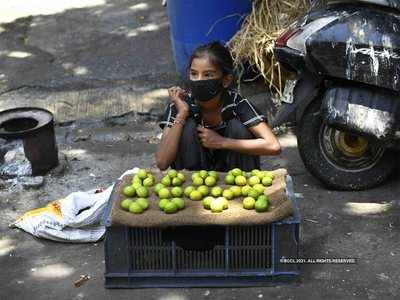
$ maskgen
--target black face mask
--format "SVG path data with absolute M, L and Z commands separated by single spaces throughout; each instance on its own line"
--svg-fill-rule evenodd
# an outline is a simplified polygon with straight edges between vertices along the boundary
M 210 100 L 216 96 L 224 89 L 222 79 L 210 79 L 208 80 L 199 80 L 197 81 L 189 80 L 188 84 L 193 96 L 197 100 L 203 102 L 209 101 Z

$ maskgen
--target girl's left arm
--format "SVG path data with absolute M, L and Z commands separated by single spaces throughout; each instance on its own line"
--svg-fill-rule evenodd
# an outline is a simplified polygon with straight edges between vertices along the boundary
M 206 128 L 199 129 L 199 136 L 204 147 L 214 149 L 222 149 L 229 150 L 251 155 L 277 155 L 281 153 L 281 147 L 279 141 L 265 122 L 259 122 L 261 123 L 248 128 L 256 138 L 254 139 L 235 139 L 223 137 L 217 133 L 209 129 L 204 129 Z

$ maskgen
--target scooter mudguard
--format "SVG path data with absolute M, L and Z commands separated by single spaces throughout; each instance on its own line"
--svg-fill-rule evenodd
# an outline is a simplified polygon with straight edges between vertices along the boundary
M 321 89 L 321 85 L 322 79 L 316 76 L 309 72 L 305 71 L 300 75 L 296 84 L 293 89 L 293 98 L 290 102 L 292 103 L 283 103 L 272 122 L 272 128 L 287 123 L 294 125 L 299 122 L 304 112 L 307 107 L 319 94 Z
M 321 112 L 322 116 L 330 126 L 363 135 L 371 136 L 381 140 L 388 140 L 394 137 L 396 129 L 396 120 L 399 115 L 400 109 L 399 100 L 399 96 L 385 91 L 375 91 L 369 88 L 351 87 L 341 86 L 343 87 L 336 86 L 328 89 L 324 95 L 321 107 Z
M 361 10 L 359 4 L 352 5 L 337 4 L 325 13 L 329 15 L 337 15 L 338 19 L 314 34 L 307 41 L 307 55 L 306 60 L 310 60 L 313 66 L 321 76 L 356 82 L 380 87 L 395 91 L 400 92 L 400 10 L 390 10 L 376 6 L 363 6 Z
M 378 5 L 391 8 L 400 10 L 400 1 L 398 0 L 359 0 L 356 2 L 361 3 Z M 340 2 L 337 0 L 316 0 L 312 1 L 312 7 L 324 6 L 329 3 L 336 2 Z M 340 0 L 341 5 L 342 4 L 346 4 L 350 3 L 351 4 L 355 4 L 353 3 L 357 1 L 351 0 Z

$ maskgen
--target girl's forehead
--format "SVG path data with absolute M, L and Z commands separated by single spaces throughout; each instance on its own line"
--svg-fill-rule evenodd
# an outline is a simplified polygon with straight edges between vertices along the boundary
M 208 55 L 203 55 L 205 56 L 194 58 L 192 61 L 191 65 L 191 69 L 199 70 L 212 70 L 217 71 L 220 69 L 212 63 Z

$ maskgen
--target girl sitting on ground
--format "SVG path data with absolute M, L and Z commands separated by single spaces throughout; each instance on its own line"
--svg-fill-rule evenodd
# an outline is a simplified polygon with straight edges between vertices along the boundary
M 277 155 L 282 151 L 279 142 L 267 124 L 266 119 L 249 101 L 230 88 L 233 83 L 233 61 L 228 49 L 218 42 L 213 42 L 197 48 L 189 60 L 188 69 L 189 74 L 188 91 L 176 86 L 169 89 L 170 102 L 159 125 L 163 131 L 161 141 L 156 152 L 156 162 L 159 169 L 164 170 L 169 167 L 179 170 L 183 169 L 192 170 L 215 170 L 225 172 L 236 167 L 246 171 L 254 169 L 260 169 L 260 155 Z

